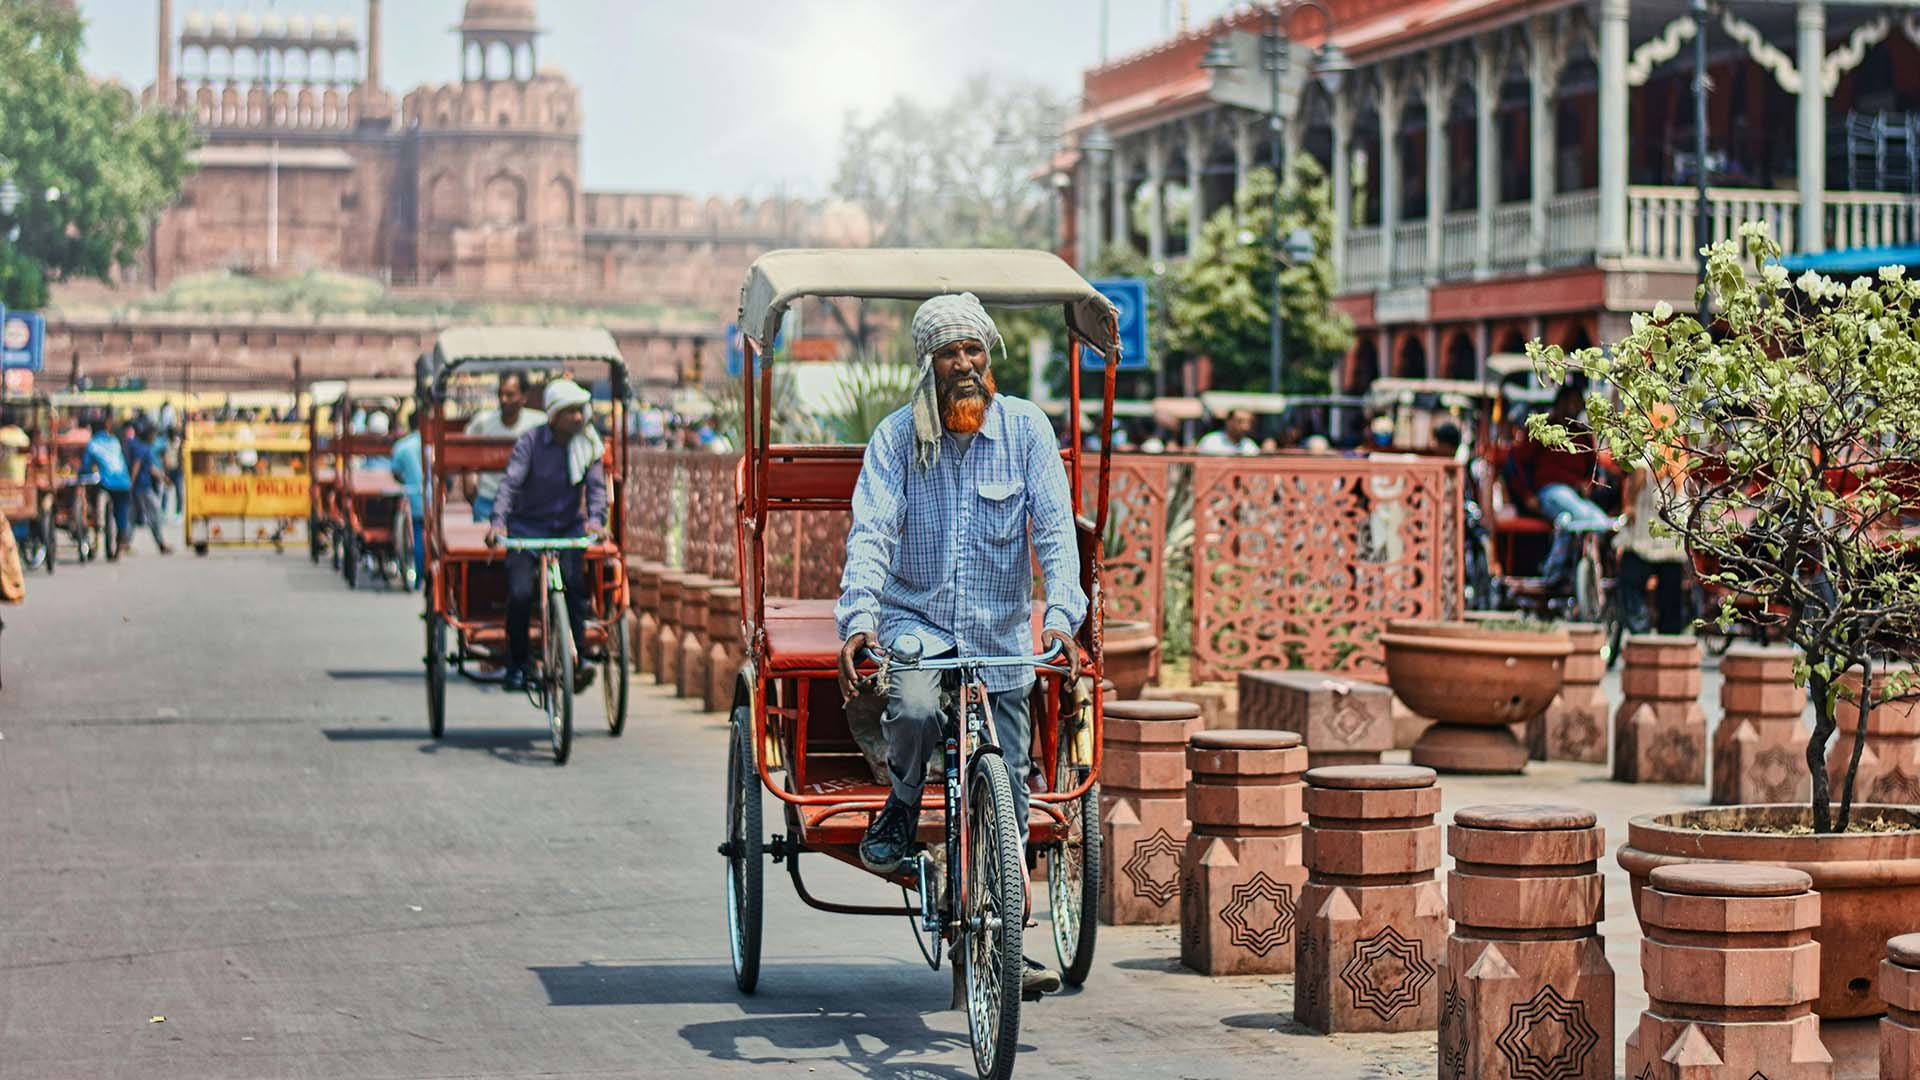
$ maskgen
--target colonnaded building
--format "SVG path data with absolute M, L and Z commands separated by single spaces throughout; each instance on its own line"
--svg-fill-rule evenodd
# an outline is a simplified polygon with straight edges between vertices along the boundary
M 615 329 L 632 362 L 644 359 L 654 381 L 674 381 L 717 364 L 716 342 L 752 258 L 777 246 L 856 246 L 867 241 L 864 215 L 842 204 L 792 199 L 727 200 L 674 193 L 585 190 L 581 180 L 582 95 L 561 70 L 541 65 L 541 28 L 534 0 L 468 0 L 446 47 L 458 78 L 395 95 L 382 82 L 381 0 L 367 0 L 364 20 L 288 10 L 175 12 L 172 0 L 158 0 L 157 78 L 143 100 L 188 115 L 202 139 L 197 172 L 158 223 L 143 263 L 112 299 L 215 270 L 277 276 L 318 269 L 364 275 L 405 298 L 661 308 L 668 315 Z M 288 355 L 302 354 L 307 373 L 403 369 L 434 333 L 433 319 L 361 319 L 343 326 L 263 315 L 238 317 L 116 311 L 60 297 L 49 337 L 49 373 L 122 374 L 197 362 L 207 379 L 237 365 L 285 369 Z
M 1789 253 L 1835 253 L 1837 263 L 1912 260 L 1920 209 L 1920 10 L 1914 3 L 1723 0 L 1698 28 L 1685 0 L 1329 0 L 1332 37 L 1354 65 L 1331 89 L 1314 76 L 1312 50 L 1328 40 L 1325 22 L 1304 5 L 1289 19 L 1280 112 L 1283 154 L 1312 153 L 1331 175 L 1338 305 L 1355 320 L 1358 340 L 1336 375 L 1336 390 L 1359 391 L 1380 375 L 1477 378 L 1489 354 L 1514 351 L 1535 335 L 1572 348 L 1620 337 L 1631 315 L 1663 300 L 1690 311 L 1696 260 L 1693 46 L 1702 30 L 1708 46 L 1708 242 L 1734 235 L 1743 220 L 1764 219 Z M 1160 259 L 1180 259 L 1197 244 L 1202 215 L 1226 204 L 1249 169 L 1268 160 L 1269 79 L 1259 60 L 1264 14 L 1244 8 L 1145 51 L 1085 72 L 1083 99 L 1056 164 L 1065 181 L 1070 246 L 1085 266 L 1114 244 Z

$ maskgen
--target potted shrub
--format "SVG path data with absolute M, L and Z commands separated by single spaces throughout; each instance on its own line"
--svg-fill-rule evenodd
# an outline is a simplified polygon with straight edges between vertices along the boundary
M 1907 697 L 1914 680 L 1903 660 L 1920 638 L 1920 549 L 1902 532 L 1920 494 L 1920 292 L 1897 267 L 1843 284 L 1809 273 L 1791 281 L 1763 224 L 1710 250 L 1706 290 L 1720 323 L 1710 332 L 1695 318 L 1660 307 L 1633 318 L 1631 332 L 1609 351 L 1528 347 L 1543 375 L 1556 382 L 1577 371 L 1601 389 L 1587 400 L 1593 433 L 1624 467 L 1646 467 L 1656 485 L 1660 531 L 1683 540 L 1704 580 L 1724 593 L 1718 624 L 1762 619 L 1776 638 L 1798 648 L 1796 680 L 1808 688 L 1817 721 L 1805 753 L 1813 787 L 1810 804 L 1732 807 L 1649 815 L 1634 819 L 1618 860 L 1633 877 L 1635 904 L 1653 866 L 1682 861 L 1752 861 L 1795 866 L 1810 873 L 1823 897 L 1820 1014 L 1833 1019 L 1883 1011 L 1875 980 L 1884 940 L 1908 929 L 1920 898 L 1920 808 L 1857 803 L 1855 789 L 1863 737 L 1855 737 L 1836 791 L 1826 761 L 1829 741 L 1843 720 L 1863 736 L 1871 709 Z M 1529 430 L 1545 444 L 1565 444 L 1567 430 L 1533 416 Z
M 1447 773 L 1517 773 L 1524 770 L 1529 754 L 1510 726 L 1526 723 L 1543 713 L 1563 686 L 1565 661 L 1574 648 L 1566 632 L 1548 624 L 1512 618 L 1464 621 L 1391 620 L 1381 636 L 1388 684 L 1410 710 L 1434 721 L 1412 745 L 1412 762 Z

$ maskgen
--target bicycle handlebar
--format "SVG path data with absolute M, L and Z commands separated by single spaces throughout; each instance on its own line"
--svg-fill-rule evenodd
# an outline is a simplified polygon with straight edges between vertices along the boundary
M 1019 667 L 1029 666 L 1056 674 L 1071 677 L 1077 673 L 1062 663 L 1049 663 L 1050 659 L 1059 656 L 1062 650 L 1056 649 L 1037 655 L 975 656 L 958 656 L 929 659 L 921 658 L 907 660 L 870 645 L 861 649 L 859 658 L 862 662 L 879 664 L 885 656 L 893 667 L 912 670 L 956 670 L 964 668 Z
M 523 539 L 507 537 L 501 537 L 497 542 L 504 550 L 528 550 L 532 551 L 549 550 L 584 550 L 590 548 L 595 541 L 593 537 L 557 538 L 545 539 Z

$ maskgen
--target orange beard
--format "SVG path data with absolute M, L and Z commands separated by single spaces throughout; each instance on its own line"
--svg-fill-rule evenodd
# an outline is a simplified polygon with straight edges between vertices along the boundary
M 984 415 L 997 389 L 990 370 L 982 373 L 981 380 L 986 395 L 948 401 L 942 405 L 942 421 L 947 430 L 956 434 L 970 434 L 978 432 L 984 421 Z

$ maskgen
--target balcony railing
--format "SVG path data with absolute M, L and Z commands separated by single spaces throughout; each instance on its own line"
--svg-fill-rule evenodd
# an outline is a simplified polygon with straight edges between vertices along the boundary
M 1555 268 L 1595 265 L 1598 236 L 1599 194 L 1591 190 L 1559 194 L 1548 200 L 1544 243 L 1536 250 L 1531 203 L 1510 203 L 1493 208 L 1489 276 L 1521 273 L 1533 265 Z M 1635 186 L 1627 189 L 1626 249 L 1618 265 L 1633 270 L 1688 272 L 1694 268 L 1702 238 L 1697 235 L 1695 190 L 1681 187 Z M 1920 197 L 1878 192 L 1827 192 L 1824 201 L 1824 250 L 1846 250 L 1920 244 Z M 1799 250 L 1799 194 L 1791 190 L 1709 188 L 1706 244 L 1737 236 L 1741 223 L 1762 220 L 1787 254 Z M 1441 262 L 1433 276 L 1442 281 L 1470 280 L 1479 275 L 1477 212 L 1465 211 L 1441 218 Z M 1388 268 L 1382 266 L 1379 229 L 1351 229 L 1341 292 L 1364 291 L 1388 286 Z M 1411 284 L 1427 279 L 1426 221 L 1413 221 L 1396 226 L 1391 284 Z

